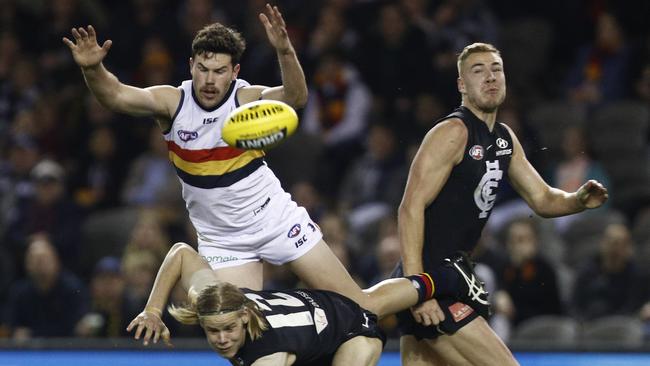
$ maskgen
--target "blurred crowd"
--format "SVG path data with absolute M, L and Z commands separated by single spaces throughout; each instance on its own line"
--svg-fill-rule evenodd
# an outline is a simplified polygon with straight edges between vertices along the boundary
M 267 161 L 295 200 L 305 207 L 322 229 L 327 242 L 363 288 L 388 277 L 400 257 L 396 214 L 415 149 L 433 123 L 458 105 L 456 54 L 466 45 L 475 41 L 494 43 L 502 52 L 509 92 L 497 119 L 515 130 L 530 160 L 551 185 L 573 192 L 585 179 L 597 179 L 609 187 L 610 201 L 604 208 L 561 219 L 544 220 L 534 216 L 511 187 L 503 190 L 474 257 L 490 289 L 495 312 L 491 324 L 507 341 L 525 321 L 544 315 L 566 316 L 583 323 L 614 314 L 627 316 L 642 324 L 650 321 L 650 147 L 650 28 L 646 20 L 650 3 L 597 0 L 574 0 L 514 3 L 503 0 L 286 0 L 278 2 L 307 78 L 309 97 L 297 134 L 267 155 Z M 142 310 L 160 263 L 173 243 L 181 240 L 195 246 L 196 235 L 184 209 L 178 181 L 159 130 L 152 121 L 111 113 L 94 100 L 62 39 L 75 26 L 94 25 L 100 42 L 110 38 L 114 44 L 104 63 L 122 82 L 142 87 L 158 84 L 178 85 L 189 77 L 190 40 L 206 24 L 218 21 L 242 31 L 248 46 L 242 59 L 240 77 L 256 84 L 279 85 L 281 81 L 275 56 L 257 17 L 266 1 L 160 0 L 109 1 L 105 0 L 0 0 L 0 337 L 24 340 L 35 337 L 122 337 L 129 321 Z M 285 288 L 300 285 L 290 271 L 270 266 L 265 269 L 265 288 Z M 198 336 L 200 330 L 169 323 L 173 336 Z M 182 291 L 175 292 L 174 301 L 184 301 Z M 390 317 L 384 326 L 395 336 Z

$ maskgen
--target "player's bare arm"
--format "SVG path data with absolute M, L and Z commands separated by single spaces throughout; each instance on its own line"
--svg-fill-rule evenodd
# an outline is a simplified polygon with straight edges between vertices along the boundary
M 289 366 L 294 364 L 296 358 L 295 355 L 285 352 L 279 352 L 269 355 L 265 356 L 256 360 L 256 361 L 252 363 L 252 366 Z
M 240 102 L 244 103 L 260 99 L 270 99 L 283 101 L 295 108 L 301 108 L 307 103 L 307 86 L 303 70 L 299 62 L 294 48 L 292 45 L 287 32 L 285 22 L 277 6 L 271 6 L 267 3 L 266 8 L 268 15 L 263 13 L 259 14 L 259 18 L 263 25 L 270 43 L 275 48 L 279 63 L 281 72 L 283 85 L 275 87 L 255 86 L 239 89 L 238 96 Z
M 80 67 L 87 85 L 101 104 L 114 111 L 135 116 L 150 116 L 161 122 L 161 128 L 165 128 L 170 121 L 180 100 L 180 90 L 171 86 L 156 86 L 144 89 L 131 86 L 121 83 L 116 76 L 108 71 L 102 63 L 112 45 L 112 40 L 107 40 L 100 46 L 97 41 L 96 32 L 90 24 L 87 28 L 80 27 L 71 29 L 73 41 L 64 36 L 63 41 L 69 48 L 75 61 Z
M 176 243 L 170 250 L 164 260 L 157 274 L 151 293 L 144 310 L 128 324 L 127 331 L 136 330 L 134 338 L 138 340 L 144 331 L 143 343 L 147 346 L 152 337 L 155 344 L 161 336 L 165 343 L 170 344 L 170 335 L 169 331 L 161 319 L 163 309 L 173 288 L 179 280 L 184 289 L 188 291 L 188 297 L 192 302 L 201 290 L 217 282 L 216 276 L 207 262 L 191 247 L 184 243 Z
M 586 209 L 596 208 L 602 205 L 608 198 L 607 188 L 595 180 L 590 180 L 584 184 L 575 192 L 568 192 L 549 186 L 530 163 L 527 159 L 520 143 L 510 128 L 506 126 L 512 137 L 514 149 L 508 173 L 512 185 L 534 211 L 542 217 L 556 217 L 580 212 Z
M 398 224 L 404 270 L 406 276 L 423 272 L 422 257 L 424 222 L 424 210 L 435 199 L 447 180 L 453 167 L 462 161 L 463 154 L 468 136 L 467 129 L 461 120 L 453 118 L 440 123 L 431 130 L 425 137 L 413 161 L 403 197 L 398 214 Z
M 408 180 L 398 214 L 398 223 L 402 262 L 405 276 L 423 272 L 422 251 L 424 243 L 424 210 L 435 199 L 446 182 L 453 167 L 461 162 L 467 139 L 468 133 L 464 124 L 461 120 L 453 118 L 438 124 L 426 135 L 415 157 L 409 172 Z M 411 312 L 416 321 L 426 326 L 430 326 L 440 323 L 445 317 L 436 299 L 431 299 L 412 308 Z

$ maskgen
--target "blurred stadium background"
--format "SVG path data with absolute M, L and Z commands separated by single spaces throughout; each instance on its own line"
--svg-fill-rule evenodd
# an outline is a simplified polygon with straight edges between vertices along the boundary
M 395 215 L 413 153 L 431 124 L 460 103 L 456 87 L 456 54 L 471 41 L 493 42 L 502 51 L 508 83 L 508 97 L 497 118 L 515 130 L 533 164 L 552 185 L 573 191 L 587 178 L 597 178 L 610 189 L 610 203 L 604 208 L 562 219 L 542 220 L 531 213 L 511 188 L 501 196 L 475 256 L 491 291 L 495 312 L 491 325 L 516 352 L 523 365 L 650 364 L 650 283 L 647 274 L 650 262 L 650 38 L 649 1 L 563 0 L 516 2 L 501 0 L 287 0 L 278 2 L 306 73 L 310 94 L 297 135 L 269 153 L 267 160 L 286 188 L 322 227 L 326 240 L 362 286 L 369 286 L 388 276 L 399 257 Z M 141 310 L 161 260 L 173 242 L 182 241 L 195 245 L 175 174 L 166 158 L 166 148 L 152 121 L 113 114 L 93 99 L 61 38 L 74 26 L 94 24 L 100 39 L 115 42 L 104 64 L 124 82 L 141 87 L 157 84 L 177 85 L 189 76 L 188 61 L 192 36 L 204 25 L 217 20 L 240 30 L 248 42 L 239 76 L 256 84 L 277 85 L 280 81 L 277 62 L 257 18 L 265 1 L 155 0 L 0 0 L 0 365 L 51 364 L 167 364 L 185 362 L 219 364 L 218 356 L 207 353 L 200 331 L 167 321 L 177 345 L 173 352 L 145 351 L 125 333 L 126 324 Z M 300 286 L 295 277 L 282 269 L 269 267 L 265 273 L 267 289 Z M 383 323 L 391 339 L 381 365 L 398 364 L 394 318 Z M 183 293 L 176 292 L 173 301 L 183 301 Z

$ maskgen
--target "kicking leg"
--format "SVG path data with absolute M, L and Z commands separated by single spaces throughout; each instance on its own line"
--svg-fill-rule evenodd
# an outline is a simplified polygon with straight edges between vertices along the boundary
M 370 288 L 362 291 L 324 241 L 322 240 L 306 254 L 288 264 L 291 270 L 302 280 L 312 287 L 336 292 L 344 295 L 358 303 L 361 307 L 372 312 L 380 317 L 406 309 L 426 299 L 426 297 L 418 292 L 426 292 L 425 286 L 418 286 L 420 290 L 417 290 L 412 281 L 406 278 L 398 278 L 385 280 Z
M 305 254 L 293 261 L 287 264 L 292 271 L 303 281 L 309 286 L 314 288 L 333 291 L 346 296 L 356 302 L 362 307 L 368 310 L 373 311 L 370 307 L 370 299 L 368 295 L 363 292 L 359 286 L 353 279 L 339 260 L 324 241 L 320 240 L 316 245 Z

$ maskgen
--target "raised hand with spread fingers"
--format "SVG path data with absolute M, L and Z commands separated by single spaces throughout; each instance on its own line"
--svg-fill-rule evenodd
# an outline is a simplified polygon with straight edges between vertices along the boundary
M 97 41 L 96 32 L 92 25 L 90 25 L 86 28 L 81 27 L 72 29 L 71 32 L 74 38 L 74 42 L 66 37 L 63 37 L 63 42 L 68 46 L 72 53 L 74 60 L 80 67 L 85 68 L 93 67 L 100 64 L 107 54 L 112 44 L 112 40 L 106 40 L 100 47 Z

